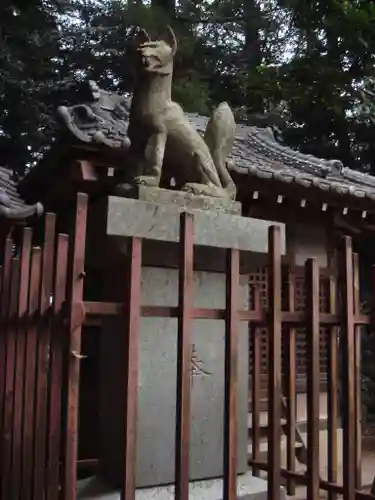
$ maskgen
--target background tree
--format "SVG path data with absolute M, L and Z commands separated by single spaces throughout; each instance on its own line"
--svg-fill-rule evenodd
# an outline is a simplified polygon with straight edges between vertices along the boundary
M 285 143 L 319 156 L 340 158 L 347 166 L 375 171 L 373 103 L 375 36 L 375 4 L 366 0 L 328 0 L 324 2 L 300 0 L 153 0 L 149 2 L 138 0 L 54 0 L 31 0 L 26 6 L 15 0 L 7 0 L 0 6 L 0 150 L 3 162 L 20 172 L 48 147 L 55 134 L 55 108 L 61 102 L 72 102 L 77 96 L 73 83 L 88 78 L 96 79 L 103 88 L 129 93 L 133 85 L 132 60 L 132 38 L 136 27 L 142 25 L 154 35 L 171 23 L 179 40 L 179 51 L 176 58 L 173 95 L 187 110 L 205 114 L 220 101 L 227 100 L 234 109 L 238 120 L 260 124 L 273 123 L 282 128 Z
M 56 17 L 63 12 L 57 5 L 36 0 L 26 2 L 7 0 L 1 3 L 0 12 L 0 141 L 1 163 L 11 165 L 16 171 L 22 171 L 27 163 L 33 160 L 34 153 L 40 151 L 50 143 L 53 130 L 53 121 L 51 121 L 51 114 L 54 107 L 53 91 L 61 81 L 59 73 L 60 33 Z

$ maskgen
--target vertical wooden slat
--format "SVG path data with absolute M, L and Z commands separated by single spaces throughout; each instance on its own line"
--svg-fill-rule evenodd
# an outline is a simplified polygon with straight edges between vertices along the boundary
M 239 276 L 239 251 L 236 249 L 228 249 L 226 259 L 226 296 L 225 341 L 225 389 L 224 412 L 224 448 L 223 452 L 224 460 L 223 495 L 223 500 L 233 500 L 237 499 L 237 482 L 236 478 L 237 468 L 237 390 L 238 368 L 238 345 L 239 335 L 238 328 L 239 324 L 238 319 L 238 311 L 239 307 L 238 300 Z
M 308 259 L 306 263 L 306 308 L 308 317 L 306 326 L 307 342 L 307 411 L 308 418 L 307 423 L 307 497 L 310 500 L 319 500 L 319 425 L 320 417 L 319 400 L 320 382 L 319 341 L 319 269 L 315 259 Z
M 372 265 L 371 280 L 371 298 L 370 302 L 371 322 L 370 327 L 372 332 L 374 331 L 375 325 L 375 265 Z M 375 476 L 374 476 L 371 487 L 370 493 L 375 497 Z
M 286 423 L 287 445 L 287 470 L 294 472 L 296 469 L 296 463 L 295 448 L 296 442 L 295 438 L 296 434 L 296 357 L 297 353 L 296 348 L 296 331 L 294 327 L 287 330 L 286 359 L 286 367 L 287 371 L 286 376 Z M 292 269 L 289 267 L 287 281 L 287 295 L 288 309 L 291 313 L 295 311 L 295 276 Z M 293 479 L 288 479 L 287 484 L 287 491 L 288 495 L 295 495 L 295 483 Z
M 66 417 L 66 426 L 64 434 L 65 441 L 64 474 L 62 486 L 62 495 L 65 500 L 76 500 L 76 485 L 77 475 L 76 471 L 78 438 L 78 423 L 81 347 L 81 335 L 83 316 L 83 292 L 87 214 L 88 198 L 86 194 L 78 193 L 77 197 L 74 234 L 74 241 L 72 257 L 72 271 L 69 295 L 69 338 L 68 361 Z
M 12 479 L 11 492 L 13 498 L 18 499 L 20 494 L 21 468 L 22 423 L 23 405 L 23 397 L 25 365 L 26 331 L 25 324 L 19 324 L 17 332 L 16 361 L 14 399 L 13 438 L 11 475 Z M 18 303 L 18 317 L 20 321 L 26 320 L 30 273 L 32 233 L 31 228 L 24 228 L 23 233 L 20 268 L 20 285 Z
M 5 499 L 9 495 L 10 479 L 11 457 L 12 443 L 11 439 L 12 435 L 12 426 L 14 405 L 14 387 L 15 367 L 16 339 L 17 323 L 16 325 L 18 300 L 20 262 L 18 258 L 13 258 L 11 262 L 10 300 L 9 307 L 8 324 L 5 330 L 6 342 L 5 384 L 4 389 L 3 426 L 1 436 L 1 474 L 2 478 L 1 487 L 1 498 Z
M 338 421 L 338 347 L 337 345 L 338 331 L 337 327 L 332 327 L 329 331 L 328 356 L 327 398 L 328 428 L 328 480 L 332 483 L 336 483 L 338 479 L 338 441 L 337 437 Z M 336 279 L 330 276 L 329 281 L 329 312 L 334 315 L 337 311 Z M 337 494 L 331 490 L 328 493 L 329 500 L 336 500 Z
M 190 425 L 190 400 L 191 368 L 191 332 L 192 326 L 193 288 L 194 272 L 193 274 L 194 226 L 193 215 L 182 212 L 180 220 L 180 244 L 179 293 L 178 337 L 177 346 L 177 382 L 176 405 L 176 440 L 175 473 L 175 500 L 188 500 L 189 494 L 189 447 Z
M 50 386 L 49 417 L 49 429 L 47 463 L 47 489 L 46 498 L 49 500 L 57 500 L 59 495 L 59 477 L 61 409 L 63 365 L 63 355 L 65 351 L 65 340 L 64 336 L 65 330 L 61 318 L 62 307 L 66 297 L 66 289 L 69 237 L 63 234 L 59 234 L 57 240 L 57 248 L 55 264 L 53 300 L 53 317 L 51 341 L 51 363 Z
M 355 486 L 357 490 L 362 490 L 362 396 L 362 389 L 361 350 L 361 336 L 362 328 L 358 325 L 355 329 L 354 347 L 355 351 L 355 392 L 356 398 L 355 405 L 356 417 L 355 415 L 356 425 L 356 482 Z M 358 254 L 353 254 L 353 279 L 354 291 L 354 313 L 359 315 L 360 313 L 359 264 L 359 259 Z
M 142 240 L 138 238 L 131 238 L 130 243 L 130 248 L 125 299 L 125 361 L 125 395 L 126 407 L 124 413 L 125 417 L 124 426 L 124 472 L 122 493 L 121 500 L 135 500 L 135 494 L 136 467 L 137 423 L 138 388 L 139 364 L 139 339 L 141 311 L 141 286 L 142 252 Z
M 0 336 L 0 433 L 2 432 L 3 426 L 3 415 L 5 388 L 5 373 L 6 351 L 6 324 L 9 312 L 10 296 L 11 268 L 11 262 L 13 250 L 13 241 L 10 239 L 6 239 L 4 251 L 4 259 L 1 278 L 2 282 L 1 287 L 2 292 L 0 305 L 1 307 L 1 320 L 2 322 Z M 1 455 L 1 447 L 0 449 L 0 457 Z M 0 483 L 1 481 L 1 473 L 0 475 Z
M 260 431 L 260 414 L 261 410 L 260 406 L 261 400 L 261 329 L 258 327 L 253 327 L 253 371 L 251 379 L 252 379 L 252 457 L 255 462 L 260 462 L 260 442 L 261 438 Z M 258 287 L 254 287 L 254 307 L 255 311 L 260 312 L 261 308 L 260 297 L 260 291 Z M 254 476 L 259 477 L 260 471 L 256 466 L 253 466 L 252 472 Z
M 34 479 L 33 496 L 34 500 L 38 500 L 43 497 L 43 491 L 45 483 L 46 458 L 47 424 L 48 381 L 49 371 L 50 331 L 50 318 L 45 318 L 46 314 L 50 307 L 50 302 L 52 291 L 55 229 L 55 215 L 48 213 L 45 217 L 45 228 L 42 255 L 42 268 L 40 294 L 39 309 L 43 320 L 38 329 L 37 365 L 36 386 L 36 399 L 35 404 L 36 408 L 35 419 L 35 437 L 34 460 Z
M 13 251 L 13 241 L 9 238 L 5 240 L 4 247 L 4 259 L 2 268 L 1 283 L 1 299 L 0 303 L 1 311 L 0 351 L 0 436 L 2 435 L 3 429 L 4 414 L 5 394 L 6 345 L 7 336 L 6 335 L 7 322 L 9 313 L 10 297 L 11 267 L 11 263 Z M 2 448 L 2 444 L 0 440 L 0 471 L 2 466 L 1 462 Z M 0 489 L 2 482 L 2 476 L 0 473 Z
M 33 449 L 34 437 L 35 382 L 37 339 L 37 323 L 39 310 L 38 306 L 40 285 L 41 261 L 41 249 L 37 247 L 32 249 L 30 281 L 29 288 L 28 309 L 27 313 L 29 322 L 26 333 L 26 348 L 25 367 L 24 390 L 24 408 L 22 430 L 22 465 L 21 496 L 22 500 L 30 500 L 32 493 Z
M 280 228 L 272 225 L 269 229 L 269 263 L 268 286 L 268 302 L 269 306 L 268 317 L 268 333 L 269 337 L 268 360 L 269 377 L 268 382 L 268 463 L 269 467 L 268 472 L 268 500 L 276 500 L 280 497 L 281 475 L 281 459 L 280 455 L 281 437 L 281 349 L 282 342 L 281 315 L 281 245 Z
M 355 396 L 355 370 L 354 327 L 354 301 L 353 292 L 354 288 L 353 277 L 353 266 L 352 243 L 350 236 L 343 239 L 342 260 L 342 314 L 343 320 L 340 333 L 340 348 L 342 355 L 342 389 L 343 441 L 343 496 L 344 500 L 355 500 L 356 452 L 356 447 Z

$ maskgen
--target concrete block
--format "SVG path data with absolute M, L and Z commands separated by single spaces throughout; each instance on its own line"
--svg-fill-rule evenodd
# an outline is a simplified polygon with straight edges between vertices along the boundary
M 186 209 L 170 204 L 152 203 L 134 199 L 123 198 L 110 196 L 108 200 L 107 225 L 107 234 L 111 236 L 121 236 L 126 237 L 135 236 L 153 240 L 175 242 L 179 242 L 179 229 L 180 213 Z M 278 225 L 281 229 L 282 251 L 285 255 L 285 225 L 277 223 L 214 211 L 189 210 L 194 216 L 194 239 L 196 245 L 220 248 L 234 248 L 245 251 L 266 253 L 268 249 L 268 228 L 272 225 Z

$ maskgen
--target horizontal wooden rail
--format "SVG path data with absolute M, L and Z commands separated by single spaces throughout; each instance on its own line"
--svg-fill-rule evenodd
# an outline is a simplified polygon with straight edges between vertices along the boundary
M 90 323 L 90 319 L 94 317 L 113 316 L 122 312 L 123 308 L 123 304 L 119 303 L 105 302 L 95 302 L 90 301 L 82 303 L 82 321 Z M 32 314 L 28 314 L 21 317 L 13 315 L 8 318 L 4 318 L 0 319 L 0 326 L 15 325 L 22 327 L 27 327 L 37 323 L 40 326 L 47 324 L 50 318 L 56 318 L 56 314 L 51 307 L 42 314 L 37 311 Z M 141 306 L 141 317 L 170 318 L 177 318 L 179 313 L 178 307 L 162 306 Z M 248 321 L 253 323 L 258 326 L 263 326 L 267 324 L 268 318 L 267 312 L 263 310 L 259 311 L 239 310 L 238 315 L 240 321 Z M 304 327 L 306 322 L 307 317 L 305 311 L 297 312 L 281 311 L 281 318 L 282 323 L 291 327 Z M 218 309 L 196 308 L 193 311 L 193 319 L 208 319 L 225 320 L 225 309 Z M 320 313 L 319 318 L 319 324 L 323 326 L 340 326 L 340 315 L 328 313 Z M 358 326 L 370 325 L 372 321 L 372 316 L 368 314 L 359 314 L 354 317 L 354 324 Z M 65 317 L 64 306 L 60 316 Z
M 308 479 L 306 473 L 302 472 L 291 471 L 281 468 L 281 476 L 285 479 L 293 479 L 298 485 L 306 486 Z M 333 492 L 342 495 L 344 490 L 343 486 L 336 483 L 332 483 L 325 480 L 320 479 L 319 488 L 323 490 L 329 492 Z M 268 470 L 268 465 L 266 462 L 260 461 L 249 460 L 249 465 L 254 466 L 258 469 L 267 472 Z M 374 500 L 375 496 L 365 492 L 357 490 L 356 493 L 356 500 Z
M 120 303 L 104 302 L 89 302 L 87 301 L 83 304 L 86 317 L 91 316 L 112 316 L 121 313 L 124 305 Z M 142 306 L 140 314 L 144 317 L 175 318 L 178 317 L 179 311 L 178 307 L 158 306 Z M 283 311 L 281 314 L 281 320 L 283 324 L 302 327 L 306 324 L 307 316 L 305 312 L 293 312 Z M 256 324 L 262 325 L 267 323 L 268 316 L 266 311 L 260 311 L 256 310 L 252 311 L 243 310 L 238 312 L 240 321 L 250 321 Z M 194 308 L 192 314 L 194 319 L 214 319 L 225 320 L 225 309 L 214 309 Z M 319 325 L 335 326 L 339 326 L 341 320 L 339 314 L 323 313 L 319 313 Z M 356 315 L 353 322 L 358 326 L 367 325 L 371 323 L 371 315 Z

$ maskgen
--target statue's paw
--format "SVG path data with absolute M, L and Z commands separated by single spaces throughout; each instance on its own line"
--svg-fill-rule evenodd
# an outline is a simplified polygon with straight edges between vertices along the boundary
M 134 183 L 137 185 L 142 185 L 154 187 L 158 187 L 160 182 L 160 180 L 158 177 L 141 175 L 142 176 L 138 176 L 134 179 Z
M 235 200 L 236 198 L 237 192 L 237 188 L 234 182 L 230 182 L 226 187 L 225 190 L 227 194 L 227 195 L 230 199 Z

